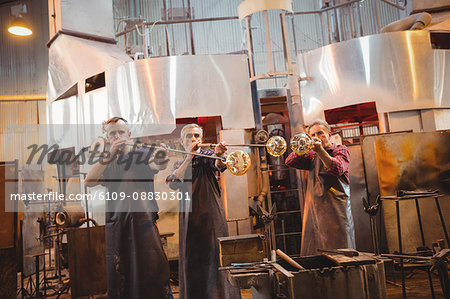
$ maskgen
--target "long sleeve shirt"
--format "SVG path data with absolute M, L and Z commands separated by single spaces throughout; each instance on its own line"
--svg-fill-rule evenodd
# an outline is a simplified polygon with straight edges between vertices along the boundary
M 346 146 L 342 145 L 337 145 L 333 143 L 331 148 L 325 150 L 332 156 L 332 162 L 330 168 L 325 168 L 325 171 L 330 174 L 337 177 L 342 177 L 347 184 L 349 184 L 349 152 Z M 299 155 L 293 152 L 286 158 L 285 162 L 286 166 L 295 168 L 299 169 L 310 170 L 316 154 L 316 153 L 312 150 L 303 155 Z

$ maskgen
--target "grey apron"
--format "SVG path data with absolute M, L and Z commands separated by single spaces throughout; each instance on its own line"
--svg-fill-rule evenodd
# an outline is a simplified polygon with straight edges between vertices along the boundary
M 318 255 L 317 249 L 355 248 L 354 227 L 349 197 L 350 193 L 349 185 L 339 178 L 327 173 L 324 168 L 323 163 L 316 154 L 313 163 L 313 168 L 308 172 L 307 191 L 305 198 L 303 220 L 301 251 L 301 256 Z

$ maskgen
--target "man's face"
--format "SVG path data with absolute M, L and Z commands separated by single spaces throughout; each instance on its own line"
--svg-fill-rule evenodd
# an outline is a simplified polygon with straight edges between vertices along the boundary
M 330 148 L 331 146 L 331 142 L 330 137 L 331 139 L 331 134 L 327 129 L 325 126 L 318 124 L 314 125 L 309 129 L 309 135 L 312 137 L 316 137 L 320 139 L 324 148 Z
M 130 138 L 131 134 L 125 122 L 121 120 L 117 121 L 119 122 L 109 124 L 107 125 L 106 132 L 109 143 L 111 143 L 116 140 L 122 139 L 126 139 L 127 140 Z
M 187 150 L 189 150 L 191 147 L 192 143 L 196 142 L 201 143 L 202 141 L 202 133 L 201 129 L 197 128 L 190 128 L 186 130 L 184 136 L 182 136 L 182 141 L 183 147 Z

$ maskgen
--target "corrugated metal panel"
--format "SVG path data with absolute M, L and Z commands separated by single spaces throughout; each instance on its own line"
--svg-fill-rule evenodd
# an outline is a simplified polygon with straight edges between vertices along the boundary
M 363 35 L 377 34 L 377 27 L 375 9 L 375 1 L 378 3 L 380 22 L 380 28 L 382 28 L 388 24 L 397 20 L 400 18 L 399 10 L 398 9 L 379 0 L 378 0 L 365 0 L 361 2 L 361 10 L 363 29 Z
M 48 20 L 47 1 L 22 1 L 27 7 L 28 12 L 26 16 L 29 23 L 33 30 L 33 35 L 26 37 L 20 37 L 9 34 L 5 28 L 9 25 L 13 18 L 10 13 L 10 5 L 0 6 L 0 38 L 0 94 L 6 95 L 15 94 L 45 94 L 46 90 L 48 59 L 48 51 L 45 44 L 48 40 Z M 11 4 L 18 4 L 17 1 Z
M 380 1 L 379 2 L 380 18 L 381 28 L 382 28 L 392 22 L 397 21 L 400 17 L 400 10 L 384 2 Z M 395 0 L 391 2 L 396 2 Z
M 294 29 L 295 35 L 296 45 L 298 52 L 302 52 L 322 46 L 321 30 L 320 25 L 320 18 L 318 14 L 310 14 L 306 15 L 298 15 L 292 16 L 294 23 Z M 313 11 L 319 9 L 318 1 L 293 1 L 293 10 L 297 12 L 298 11 Z M 288 25 L 291 25 L 292 21 L 288 21 Z M 287 26 L 290 28 L 290 32 L 292 32 L 291 26 Z M 294 50 L 294 44 L 290 47 Z M 294 39 L 291 37 L 291 41 Z
M 194 43 L 197 53 L 205 54 L 210 53 L 225 53 L 237 51 L 244 49 L 243 44 L 244 30 L 239 20 L 230 20 L 226 21 L 205 22 L 193 24 L 194 39 Z M 221 17 L 237 16 L 237 7 L 241 1 L 237 0 L 223 1 L 209 1 L 195 0 L 191 2 L 196 18 Z
M 0 161 L 12 161 L 19 158 L 19 165 L 23 165 L 24 160 L 28 152 L 27 146 L 38 142 L 39 136 L 35 130 L 37 126 L 32 126 L 39 123 L 38 102 L 36 101 L 28 101 L 24 102 L 4 102 L 0 103 L 0 144 L 3 144 L 0 148 Z M 20 127 L 20 132 L 13 134 L 10 130 L 15 126 L 10 124 L 30 124 L 31 126 L 27 128 L 24 127 Z
M 294 20 L 294 28 L 296 44 L 299 53 L 313 49 L 322 46 L 322 41 L 320 25 L 320 19 L 319 15 L 312 14 L 310 15 L 301 15 L 291 16 Z M 292 31 L 291 26 L 289 26 L 291 32 Z

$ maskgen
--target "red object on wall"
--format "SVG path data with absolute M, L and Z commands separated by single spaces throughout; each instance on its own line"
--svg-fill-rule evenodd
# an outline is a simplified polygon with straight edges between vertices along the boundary
M 326 110 L 324 111 L 326 120 L 329 124 L 348 123 L 359 123 L 374 122 L 378 122 L 378 116 L 375 102 L 369 102 L 365 103 L 347 106 Z

